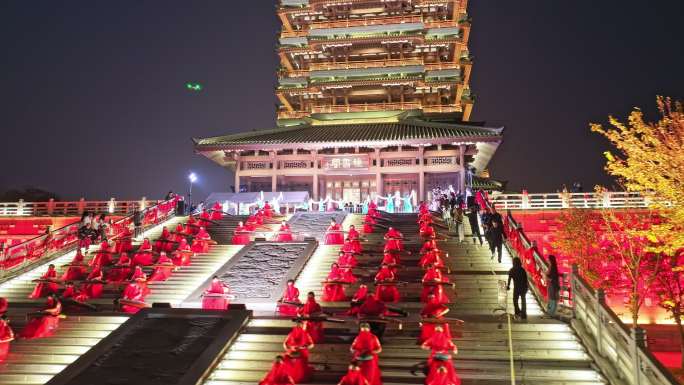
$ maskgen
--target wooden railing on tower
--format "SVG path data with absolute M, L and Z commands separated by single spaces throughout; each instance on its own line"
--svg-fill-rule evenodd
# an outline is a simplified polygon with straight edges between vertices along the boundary
M 131 212 L 137 208 L 145 208 L 154 206 L 162 202 L 155 200 L 147 200 L 144 196 L 141 200 L 133 201 L 129 200 L 125 201 L 118 201 L 113 198 L 107 201 L 87 201 L 84 199 L 77 201 L 56 201 L 52 199 L 44 202 L 26 202 L 22 200 L 15 202 L 0 202 L 0 216 L 81 216 L 84 212 L 105 213 L 111 215 L 125 215 Z

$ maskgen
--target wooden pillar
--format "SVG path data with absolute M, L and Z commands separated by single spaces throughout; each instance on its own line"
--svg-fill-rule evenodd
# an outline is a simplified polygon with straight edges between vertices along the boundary
M 375 150 L 376 168 L 376 194 L 379 195 L 383 195 L 383 190 L 382 179 L 381 168 L 380 149 L 376 148 Z
M 272 175 L 271 187 L 271 191 L 274 192 L 278 191 L 277 190 L 277 175 L 275 172 L 275 168 L 274 171 Z
M 419 161 L 419 182 L 418 201 L 422 201 L 426 200 L 425 195 L 425 184 L 424 161 L 424 147 L 420 145 L 419 149 L 419 153 L 418 157 Z
M 239 193 L 240 191 L 240 178 L 239 171 L 236 167 L 236 169 L 234 173 L 235 193 Z
M 313 195 L 312 199 L 314 200 L 318 200 L 319 198 L 319 182 L 318 173 L 316 169 L 313 174 L 312 185 L 312 189 Z

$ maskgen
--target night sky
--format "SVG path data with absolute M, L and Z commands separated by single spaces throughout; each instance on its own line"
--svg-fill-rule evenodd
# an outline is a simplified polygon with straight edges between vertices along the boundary
M 187 174 L 192 170 L 200 176 L 194 196 L 203 196 L 212 191 L 227 191 L 234 181 L 229 172 L 193 153 L 190 138 L 216 135 L 275 126 L 274 93 L 277 59 L 274 51 L 279 24 L 275 14 L 275 0 L 139 1 L 53 1 L 5 0 L 0 3 L 0 45 L 3 49 L 0 76 L 0 123 L 3 145 L 0 166 L 0 190 L 30 185 L 56 192 L 64 198 L 117 199 L 158 198 L 170 189 L 181 192 L 187 191 Z M 510 0 L 471 0 L 468 10 L 473 19 L 470 48 L 475 60 L 471 86 L 477 98 L 472 119 L 506 126 L 505 140 L 491 164 L 492 177 L 510 181 L 509 188 L 548 192 L 579 179 L 585 186 L 612 183 L 602 171 L 605 140 L 589 132 L 588 122 L 605 122 L 608 113 L 623 117 L 636 105 L 654 116 L 655 94 L 684 97 L 684 54 L 682 36 L 683 0 L 514 1 Z M 206 87 L 200 94 L 187 91 L 185 82 L 200 82 Z

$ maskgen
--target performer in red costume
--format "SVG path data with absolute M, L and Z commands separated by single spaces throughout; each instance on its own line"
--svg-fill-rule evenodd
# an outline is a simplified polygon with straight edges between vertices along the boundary
M 207 310 L 227 310 L 229 306 L 229 301 L 230 289 L 228 285 L 220 280 L 218 276 L 214 276 L 210 284 L 210 287 L 204 291 L 202 298 L 202 309 Z
M 385 304 L 376 298 L 373 293 L 368 293 L 362 305 L 358 308 L 358 317 L 361 319 L 375 319 L 383 317 L 390 313 Z M 386 328 L 386 323 L 369 321 L 369 324 L 372 331 L 378 338 L 382 338 L 383 335 Z
M 428 265 L 428 268 L 422 279 L 423 287 L 421 294 L 421 302 L 427 303 L 428 294 L 435 294 L 438 300 L 442 303 L 448 303 L 449 301 L 447 297 L 445 302 L 444 302 L 446 295 L 443 291 L 443 287 L 441 292 L 434 292 L 439 290 L 437 287 L 441 288 L 442 284 L 450 282 L 449 281 L 448 277 L 444 276 L 441 270 L 430 265 Z
M 425 322 L 421 322 L 421 333 L 419 337 L 419 343 L 422 343 L 432 337 L 436 326 L 441 326 L 445 335 L 450 339 L 451 337 L 450 328 L 448 322 L 440 323 L 430 321 L 436 321 L 443 320 L 444 316 L 449 312 L 449 308 L 438 301 L 434 294 L 428 295 L 428 302 L 422 309 L 420 314 L 424 321 Z
M 0 315 L 4 315 L 7 311 L 9 306 L 9 303 L 6 298 L 2 297 L 0 297 Z
M 419 261 L 419 266 L 424 269 L 430 266 L 440 269 L 445 269 L 446 267 L 445 263 L 441 256 L 439 251 L 435 249 L 429 251 L 422 255 Z
M 129 314 L 135 314 L 142 308 L 147 306 L 144 302 L 146 296 L 143 289 L 138 281 L 131 281 L 124 289 L 122 296 L 123 300 L 134 302 L 130 304 L 122 304 L 121 307 L 122 311 Z
M 312 291 L 307 294 L 307 300 L 305 304 L 298 309 L 298 315 L 303 318 L 307 318 L 320 317 L 322 314 L 322 309 L 315 299 L 315 295 Z M 319 343 L 323 342 L 324 334 L 323 321 L 315 320 L 305 320 L 305 328 L 311 336 L 314 343 Z
M 122 253 L 113 268 L 110 269 L 107 274 L 107 281 L 112 282 L 120 282 L 128 279 L 130 275 L 131 271 L 131 260 L 126 253 Z
M 347 242 L 351 243 L 353 253 L 360 254 L 362 251 L 362 247 L 360 241 L 360 235 L 358 231 L 356 230 L 354 225 L 350 225 L 347 236 Z
M 190 235 L 192 235 L 197 232 L 198 226 L 197 222 L 193 216 L 190 216 L 187 221 L 185 227 L 185 234 Z
M 98 266 L 108 266 L 111 262 L 111 254 L 114 252 L 109 248 L 111 247 L 108 241 L 106 240 L 100 244 L 100 247 L 95 256 L 95 257 L 90 260 L 89 265 L 93 267 Z
M 342 269 L 340 269 L 338 263 L 332 263 L 330 272 L 325 280 L 330 283 L 325 283 L 323 287 L 323 295 L 322 300 L 326 302 L 331 302 L 346 301 L 347 299 L 343 283 L 347 283 Z
M 382 350 L 380 342 L 377 336 L 371 333 L 369 323 L 361 323 L 359 333 L 353 342 L 350 349 L 355 360 L 359 361 L 361 372 L 368 381 L 370 385 L 382 385 L 381 373 L 378 363 L 378 355 Z
M 264 204 L 263 209 L 263 215 L 267 218 L 271 218 L 273 215 L 273 210 L 267 200 Z
M 390 226 L 384 237 L 386 241 L 384 251 L 401 251 L 404 249 L 402 240 L 403 236 L 399 231 Z
M 169 278 L 176 267 L 171 259 L 167 256 L 165 252 L 162 252 L 157 260 L 155 264 L 156 265 L 148 281 L 154 282 L 155 281 L 165 281 Z
M 420 251 L 420 254 L 424 254 L 432 250 L 434 250 L 439 251 L 436 240 L 434 239 L 430 239 L 425 242 L 422 247 Z
M 173 249 L 174 243 L 176 240 L 176 236 L 169 231 L 165 225 L 162 230 L 162 233 L 154 245 L 154 250 L 158 252 L 163 251 L 170 251 Z
M 396 266 L 401 265 L 401 262 L 397 253 L 391 252 L 383 252 L 383 257 L 381 261 L 381 264 L 385 264 L 391 267 L 396 274 Z
M 145 238 L 142 244 L 134 255 L 132 262 L 133 266 L 139 265 L 146 266 L 153 264 L 153 253 L 152 246 L 149 239 Z
M 350 364 L 348 368 L 348 372 L 343 376 L 338 385 L 369 385 L 368 381 L 362 373 L 358 361 L 354 360 Z
M 293 238 L 291 230 L 289 225 L 286 221 L 282 221 L 280 226 L 278 230 L 278 234 L 276 238 L 276 242 L 292 242 Z
M 100 298 L 102 294 L 103 290 L 104 279 L 103 272 L 99 266 L 93 269 L 87 278 L 87 282 L 82 283 L 81 290 L 87 294 L 89 298 Z
M 357 315 L 359 311 L 359 307 L 363 304 L 367 296 L 368 292 L 368 288 L 365 284 L 361 284 L 354 295 L 352 296 L 350 304 L 350 308 L 347 312 L 348 315 Z
M 250 232 L 254 229 L 250 230 L 242 224 L 244 223 L 240 221 L 234 231 L 234 235 L 232 239 L 232 245 L 247 245 L 250 241 Z
M 180 266 L 187 266 L 191 264 L 191 256 L 194 254 L 190 248 L 190 246 L 184 238 L 179 244 L 177 249 L 173 252 L 173 256 L 172 260 L 175 265 Z
M 351 268 L 358 266 L 358 262 L 353 253 L 347 253 L 341 250 L 338 254 L 338 258 L 337 263 L 340 267 Z
M 67 282 L 66 286 L 61 296 L 62 299 L 71 299 L 77 302 L 85 303 L 89 299 L 87 293 L 75 287 L 72 282 Z
M 266 375 L 259 383 L 259 385 L 294 385 L 295 383 L 290 373 L 289 367 L 284 361 L 282 356 L 278 355 L 276 358 L 270 370 Z
M 362 229 L 363 233 L 368 234 L 373 233 L 374 228 L 373 227 L 377 222 L 375 218 L 371 215 L 366 215 L 364 218 L 363 227 Z
M 400 301 L 400 294 L 397 285 L 396 275 L 392 269 L 387 265 L 383 264 L 374 279 L 376 284 L 376 290 L 375 297 L 384 302 L 395 303 Z
M 283 344 L 288 358 L 288 363 L 290 366 L 290 373 L 295 383 L 308 382 L 311 378 L 314 369 L 309 364 L 309 350 L 314 347 L 314 343 L 310 335 L 305 329 L 304 322 L 298 321 L 286 338 Z
M 178 223 L 175 230 L 173 234 L 173 240 L 176 242 L 180 242 L 181 239 L 185 238 L 186 234 L 186 232 L 184 228 L 182 223 Z
M 119 253 L 131 251 L 133 249 L 132 245 L 133 233 L 127 225 L 122 231 L 116 242 L 116 246 L 115 252 Z
M 344 244 L 344 238 L 341 227 L 335 220 L 336 219 L 331 219 L 331 223 L 327 229 L 325 236 L 325 245 L 340 245 Z
M 31 339 L 49 337 L 53 335 L 59 325 L 59 320 L 62 308 L 62 305 L 56 294 L 51 294 L 48 298 L 44 309 L 41 311 L 35 314 L 19 335 L 20 338 Z
M 206 209 L 201 212 L 197 225 L 205 227 L 208 226 L 211 222 L 210 223 L 211 217 L 211 215 Z
M 287 281 L 287 285 L 283 294 L 277 306 L 277 310 L 279 314 L 288 316 L 292 316 L 297 315 L 297 311 L 300 306 L 301 302 L 299 298 L 300 293 L 298 289 L 294 286 L 295 281 L 291 279 Z
M 421 347 L 426 350 L 431 350 L 430 358 L 428 361 L 428 365 L 434 355 L 439 354 L 450 354 L 453 352 L 454 355 L 458 353 L 458 350 L 456 346 L 448 336 L 444 332 L 442 326 L 437 325 L 439 326 L 435 326 L 434 331 L 431 337 L 422 343 Z
M 198 243 L 200 247 L 200 251 L 197 252 L 199 253 L 207 253 L 209 250 L 209 246 L 212 241 L 210 234 L 206 231 L 204 227 L 200 227 L 200 228 L 198 232 L 195 236 L 194 240 Z
M 212 210 L 210 219 L 214 221 L 218 221 L 222 219 L 223 215 L 223 209 L 221 204 L 220 204 L 217 200 L 212 207 Z
M 9 352 L 10 346 L 11 341 L 13 341 L 15 336 L 13 331 L 9 324 L 9 320 L 5 314 L 0 315 L 0 362 L 4 362 L 6 359 Z
M 460 385 L 461 381 L 455 371 L 450 355 L 445 355 L 439 354 L 434 356 L 427 368 L 428 373 L 425 381 L 425 385 Z
M 62 281 L 81 280 L 87 275 L 86 265 L 84 262 L 84 257 L 82 253 L 80 248 L 78 248 L 75 255 L 64 274 L 62 276 Z
M 424 238 L 428 238 L 430 239 L 435 238 L 436 234 L 434 229 L 431 225 L 424 221 L 421 221 L 419 228 L 419 232 L 421 237 Z
M 38 282 L 29 296 L 30 299 L 35 299 L 47 296 L 48 295 L 57 293 L 59 286 L 57 282 L 57 272 L 54 265 L 50 264 L 47 271 L 39 278 L 40 282 Z

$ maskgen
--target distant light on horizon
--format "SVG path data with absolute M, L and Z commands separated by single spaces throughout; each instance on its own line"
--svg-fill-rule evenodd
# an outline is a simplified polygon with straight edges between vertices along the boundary
M 188 177 L 188 178 L 191 183 L 195 183 L 197 180 L 198 179 L 196 174 L 193 172 L 191 172 Z

